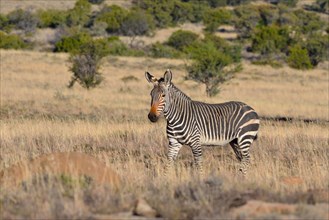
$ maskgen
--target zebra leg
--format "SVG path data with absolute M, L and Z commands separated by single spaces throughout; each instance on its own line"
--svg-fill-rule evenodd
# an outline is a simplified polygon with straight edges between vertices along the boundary
M 168 160 L 165 169 L 165 175 L 169 174 L 168 173 L 171 169 L 173 164 L 177 157 L 178 153 L 182 146 L 177 140 L 173 138 L 169 138 L 169 145 L 168 156 L 167 154 Z
M 252 143 L 256 136 L 257 132 L 246 132 L 246 133 L 239 137 L 237 142 L 238 148 L 238 150 L 241 156 L 241 166 L 239 170 L 243 175 L 246 175 L 248 167 L 249 167 L 250 163 L 250 155 L 249 150 Z
M 242 160 L 242 156 L 240 150 L 239 152 L 239 147 L 237 143 L 237 139 L 235 139 L 231 141 L 230 144 L 235 154 L 237 159 L 240 161 Z
M 202 149 L 200 144 L 198 143 L 196 143 L 190 146 L 191 147 L 194 159 L 194 162 L 196 167 L 199 172 L 199 173 L 202 177 L 203 173 L 203 169 L 202 158 Z

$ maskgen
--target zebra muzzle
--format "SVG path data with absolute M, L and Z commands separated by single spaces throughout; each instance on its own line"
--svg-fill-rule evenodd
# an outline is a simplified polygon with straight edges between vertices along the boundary
M 152 122 L 156 122 L 158 119 L 158 118 L 155 114 L 150 112 L 148 115 L 149 120 Z

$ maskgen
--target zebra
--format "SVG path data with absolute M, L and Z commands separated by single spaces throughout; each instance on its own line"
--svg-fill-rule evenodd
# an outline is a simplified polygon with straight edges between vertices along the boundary
M 254 109 L 243 103 L 234 101 L 218 104 L 210 104 L 197 101 L 194 101 L 180 90 L 171 82 L 172 78 L 172 73 L 170 69 L 167 69 L 162 78 L 158 79 L 148 72 L 145 72 L 145 76 L 148 82 L 153 84 L 154 86 L 151 92 L 151 108 L 148 117 L 151 122 L 156 122 L 162 114 L 167 122 L 166 132 L 169 141 L 168 160 L 165 171 L 168 171 L 177 157 L 179 151 L 183 145 L 188 145 L 192 151 L 196 168 L 203 176 L 202 159 L 202 150 L 201 146 L 221 146 L 229 143 L 233 149 L 237 159 L 241 162 L 239 170 L 245 176 L 250 162 L 249 148 L 257 136 L 260 121 L 258 116 Z

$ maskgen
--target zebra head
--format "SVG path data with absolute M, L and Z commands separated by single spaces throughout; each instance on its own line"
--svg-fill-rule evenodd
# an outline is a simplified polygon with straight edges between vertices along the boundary
M 169 101 L 168 89 L 171 82 L 172 76 L 172 72 L 168 69 L 167 69 L 162 78 L 158 79 L 156 78 L 148 72 L 145 72 L 145 76 L 148 82 L 152 83 L 154 86 L 150 94 L 151 96 L 151 108 L 148 117 L 151 122 L 156 122 L 162 113 L 167 109 L 168 109 Z

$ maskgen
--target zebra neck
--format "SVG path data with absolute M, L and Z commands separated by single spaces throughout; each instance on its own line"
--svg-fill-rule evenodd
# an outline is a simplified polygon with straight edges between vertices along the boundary
M 169 87 L 169 105 L 168 109 L 164 113 L 164 115 L 168 122 L 171 123 L 183 117 L 185 117 L 186 111 L 189 105 L 191 104 L 192 100 L 185 94 L 172 84 Z

